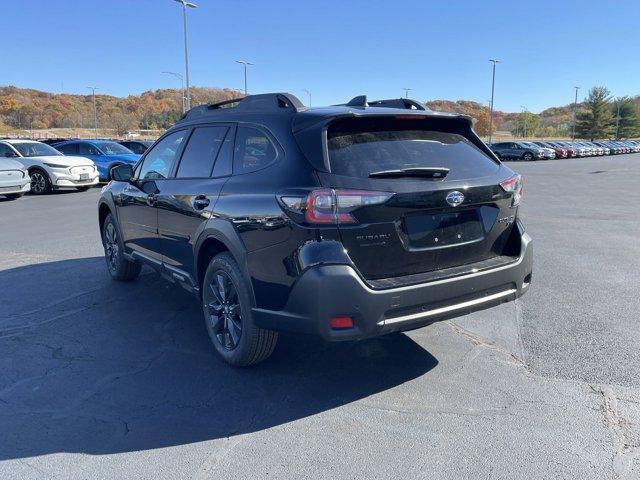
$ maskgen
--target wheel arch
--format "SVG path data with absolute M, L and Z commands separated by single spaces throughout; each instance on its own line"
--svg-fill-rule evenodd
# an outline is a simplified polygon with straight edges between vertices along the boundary
M 101 239 L 103 234 L 104 224 L 108 215 L 113 213 L 111 209 L 107 203 L 105 202 L 100 202 L 99 207 L 99 224 Z
M 233 256 L 239 268 L 242 273 L 250 292 L 253 302 L 255 302 L 252 279 L 246 261 L 246 249 L 238 233 L 229 222 L 219 219 L 214 219 L 211 223 L 199 236 L 194 249 L 194 265 L 195 279 L 201 292 L 206 271 L 211 259 L 220 253 L 227 251 Z

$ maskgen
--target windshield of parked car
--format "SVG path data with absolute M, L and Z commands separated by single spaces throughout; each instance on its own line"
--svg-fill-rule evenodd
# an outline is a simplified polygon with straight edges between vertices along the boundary
M 117 143 L 113 142 L 100 142 L 95 145 L 106 155 L 132 154 L 133 152 L 129 149 Z
M 24 157 L 46 156 L 61 155 L 63 154 L 51 146 L 46 144 L 38 142 L 22 142 L 18 143 L 13 143 L 12 146 Z

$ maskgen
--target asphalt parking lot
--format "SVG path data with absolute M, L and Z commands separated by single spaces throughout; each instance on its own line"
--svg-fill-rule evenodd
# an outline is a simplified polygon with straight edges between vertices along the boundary
M 312 338 L 284 334 L 271 359 L 251 369 L 231 369 L 215 359 L 197 303 L 190 295 L 170 287 L 149 270 L 132 284 L 112 283 L 106 272 L 97 228 L 96 205 L 99 189 L 0 202 L 0 479 L 85 478 L 191 478 L 242 479 L 255 478 L 372 479 L 377 478 L 640 479 L 640 260 L 640 154 L 610 157 L 509 164 L 525 176 L 524 222 L 535 243 L 534 277 L 530 293 L 516 302 L 397 336 L 350 344 L 325 344 Z

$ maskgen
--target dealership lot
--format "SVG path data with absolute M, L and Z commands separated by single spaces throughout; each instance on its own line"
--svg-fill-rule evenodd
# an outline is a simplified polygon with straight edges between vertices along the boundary
M 0 479 L 82 478 L 416 478 L 640 478 L 640 329 L 638 325 L 640 270 L 640 224 L 638 183 L 640 179 L 640 154 L 606 157 L 508 164 L 525 177 L 524 223 L 535 243 L 534 279 L 530 292 L 519 301 L 401 335 L 352 344 L 327 344 L 303 336 L 284 335 L 271 359 L 250 369 L 230 369 L 214 356 L 196 300 L 149 271 L 133 284 L 112 283 L 106 271 L 97 226 L 96 203 L 99 189 L 0 202 L 0 432 Z

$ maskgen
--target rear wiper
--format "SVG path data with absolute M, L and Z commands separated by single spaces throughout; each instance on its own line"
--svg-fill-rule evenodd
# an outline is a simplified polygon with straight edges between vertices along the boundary
M 445 178 L 451 169 L 442 167 L 414 167 L 412 168 L 386 170 L 373 172 L 369 174 L 369 178 L 389 178 L 412 177 L 422 177 L 438 179 Z

